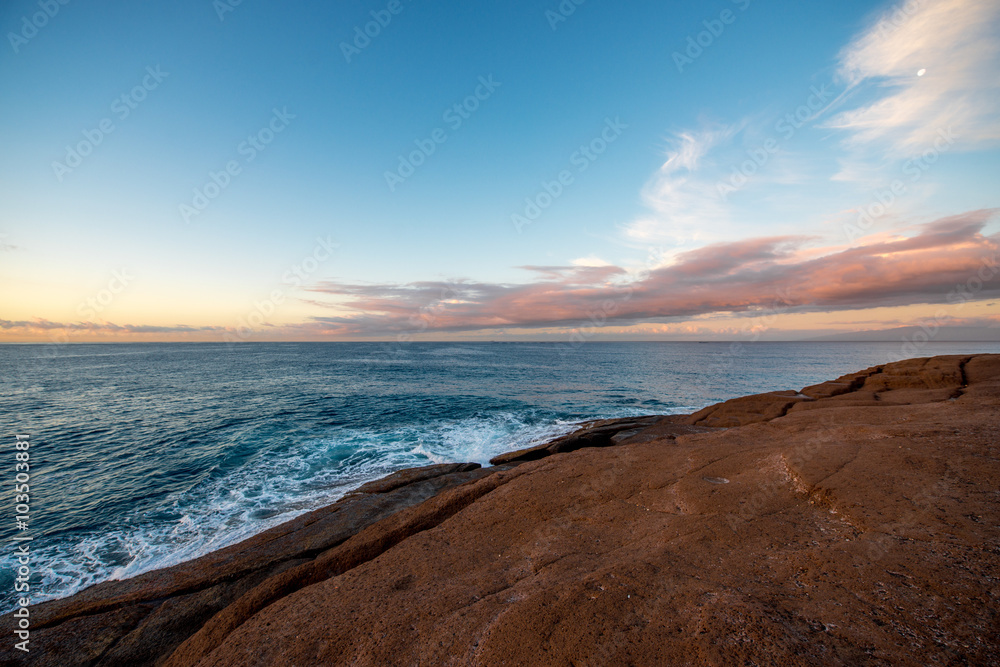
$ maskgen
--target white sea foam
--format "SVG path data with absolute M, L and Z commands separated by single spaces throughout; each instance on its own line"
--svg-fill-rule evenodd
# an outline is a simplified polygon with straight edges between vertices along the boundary
M 258 456 L 238 468 L 164 500 L 154 509 L 129 514 L 107 531 L 53 537 L 48 545 L 35 543 L 41 583 L 35 602 L 67 596 L 100 581 L 130 578 L 149 571 L 187 561 L 235 543 L 337 499 L 352 488 L 404 468 L 446 462 L 477 462 L 483 464 L 498 454 L 558 436 L 575 428 L 572 422 L 535 424 L 525 415 L 498 413 L 486 416 L 385 430 L 342 429 L 325 436 L 303 440 L 293 451 L 273 449 Z

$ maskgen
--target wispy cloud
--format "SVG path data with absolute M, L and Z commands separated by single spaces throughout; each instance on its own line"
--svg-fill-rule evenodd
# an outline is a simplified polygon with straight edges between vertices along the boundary
M 119 325 L 108 322 L 73 322 L 67 323 L 55 322 L 40 318 L 31 320 L 12 320 L 0 319 L 0 330 L 13 330 L 29 333 L 49 333 L 54 332 L 100 334 L 173 334 L 215 332 L 225 332 L 228 328 L 215 326 L 193 326 L 181 325 L 171 326 L 149 325 L 135 325 L 131 324 Z
M 348 336 L 374 336 L 410 331 L 421 322 L 420 331 L 464 331 L 513 327 L 545 327 L 574 326 L 593 320 L 596 312 L 609 324 L 626 325 L 648 321 L 682 320 L 712 313 L 739 313 L 772 306 L 779 297 L 787 310 L 826 311 L 944 302 L 950 290 L 975 276 L 984 265 L 997 264 L 1000 235 L 985 236 L 982 231 L 998 212 L 986 209 L 946 218 L 918 228 L 913 235 L 896 237 L 861 246 L 824 253 L 804 237 L 771 237 L 715 244 L 680 254 L 671 265 L 655 269 L 642 279 L 629 282 L 625 271 L 617 267 L 521 267 L 537 273 L 537 281 L 521 284 L 499 284 L 468 281 L 419 283 L 400 285 L 321 283 L 311 290 L 332 300 L 326 303 L 344 314 L 316 319 L 330 334 Z M 1000 279 L 992 279 L 978 294 L 981 298 L 1000 293 Z
M 678 133 L 673 138 L 666 160 L 642 190 L 643 201 L 652 213 L 633 222 L 625 228 L 625 234 L 631 241 L 650 242 L 666 241 L 678 246 L 705 238 L 704 230 L 714 223 L 721 223 L 728 219 L 728 208 L 719 198 L 715 181 L 704 178 L 699 173 L 712 150 L 720 145 L 729 143 L 742 127 L 741 123 Z
M 4 233 L 0 233 L 0 252 L 9 251 L 15 251 L 21 249 L 17 246 L 7 242 L 9 235 Z
M 841 112 L 828 122 L 828 126 L 849 132 L 847 146 L 853 148 L 877 148 L 899 157 L 922 151 L 932 145 L 940 129 L 953 127 L 961 146 L 981 148 L 1000 142 L 1000 4 L 994 0 L 911 0 L 879 16 L 874 24 L 842 50 L 838 74 L 853 88 L 869 87 L 876 98 L 857 108 Z
M 585 267 L 601 267 L 610 265 L 609 262 L 594 255 L 575 259 L 570 263 L 574 266 Z
M 1000 145 L 1000 3 L 995 0 L 908 0 L 877 16 L 836 55 L 838 84 L 811 85 L 797 108 L 784 109 L 776 117 L 764 112 L 735 121 L 676 132 L 670 141 L 665 161 L 641 191 L 649 211 L 623 228 L 625 243 L 664 243 L 676 249 L 689 248 L 722 239 L 745 238 L 750 224 L 787 229 L 809 214 L 824 215 L 815 198 L 828 192 L 869 201 L 871 184 L 898 178 L 904 161 L 934 150 L 934 160 L 944 150 L 979 150 Z M 892 215 L 912 214 L 935 189 L 934 180 L 924 176 Z M 809 145 L 800 135 L 819 129 L 843 140 Z M 739 195 L 723 196 L 720 184 L 731 186 Z M 784 121 L 790 111 L 795 113 L 795 124 Z M 827 188 L 831 178 L 838 183 L 839 190 Z M 846 199 L 833 205 L 849 207 L 854 204 Z M 811 192 L 805 196 L 787 185 Z

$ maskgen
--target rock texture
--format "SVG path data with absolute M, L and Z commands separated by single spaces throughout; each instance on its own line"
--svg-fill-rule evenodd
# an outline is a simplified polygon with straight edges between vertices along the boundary
M 499 457 L 490 469 L 460 464 L 406 471 L 363 487 L 334 504 L 196 561 L 121 582 L 110 582 L 32 609 L 32 665 L 590 665 L 990 665 L 1000 661 L 1000 354 L 913 360 L 880 366 L 795 392 L 779 392 L 735 399 L 690 415 L 596 422 L 554 442 Z M 3 664 L 19 664 L 7 641 L 0 649 Z M 0 618 L 0 632 L 11 637 L 12 618 Z
M 26 664 L 59 667 L 74 665 L 114 665 L 129 666 L 161 664 L 186 638 L 223 618 L 232 622 L 242 613 L 252 613 L 254 604 L 264 605 L 280 584 L 285 592 L 296 589 L 293 582 L 307 582 L 318 556 L 336 547 L 365 528 L 405 508 L 415 506 L 446 489 L 502 471 L 504 467 L 485 469 L 469 463 L 438 465 L 406 470 L 363 486 L 336 503 L 301 516 L 240 543 L 189 562 L 122 581 L 106 582 L 89 588 L 73 596 L 31 607 L 31 637 L 29 662 L 7 642 L 0 646 L 0 665 Z M 12 636 L 16 621 L 9 615 L 0 618 L 0 635 Z
M 602 420 L 585 423 L 581 428 L 571 433 L 548 442 L 529 448 L 503 454 L 493 458 L 489 463 L 496 465 L 533 461 L 555 454 L 572 452 L 582 448 L 604 447 L 641 440 L 646 441 L 656 439 L 673 439 L 680 435 L 708 431 L 712 429 L 689 425 L 690 418 L 686 415 L 654 416 L 624 419 Z

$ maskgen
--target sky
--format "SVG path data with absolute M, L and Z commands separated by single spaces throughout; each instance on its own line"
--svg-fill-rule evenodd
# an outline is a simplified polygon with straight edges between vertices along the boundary
M 360 340 L 675 340 L 802 339 L 834 333 L 911 326 L 975 326 L 1000 339 L 1000 0 L 911 0 L 903 3 L 718 0 L 709 2 L 550 0 L 465 3 L 380 0 L 262 2 L 258 0 L 99 1 L 8 0 L 0 10 L 0 342 Z

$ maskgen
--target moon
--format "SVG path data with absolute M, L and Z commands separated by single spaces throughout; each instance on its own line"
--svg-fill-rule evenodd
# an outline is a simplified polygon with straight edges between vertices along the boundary
M 927 70 L 924 68 L 922 68 L 916 73 L 918 77 L 922 77 L 926 72 Z

